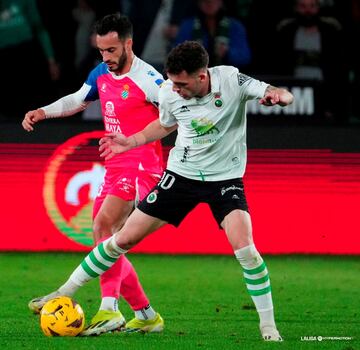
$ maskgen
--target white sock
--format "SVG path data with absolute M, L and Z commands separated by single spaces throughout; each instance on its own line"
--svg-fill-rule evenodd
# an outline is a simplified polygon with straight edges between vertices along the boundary
M 265 326 L 271 326 L 275 327 L 274 311 L 272 308 L 271 310 L 265 311 L 259 311 L 260 327 L 261 328 Z
M 58 292 L 61 294 L 59 295 L 73 296 L 77 290 L 80 286 L 74 282 L 69 278 L 58 290 Z
M 69 279 L 78 286 L 82 286 L 89 281 L 97 277 L 105 272 L 115 263 L 119 256 L 127 252 L 127 251 L 117 246 L 115 238 L 115 234 L 95 247 L 84 259 L 78 267 L 74 270 Z
M 275 326 L 273 306 L 270 281 L 267 268 L 262 258 L 258 252 L 254 244 L 252 244 L 234 252 L 237 259 L 243 268 L 246 286 L 258 312 L 260 321 L 260 327 L 267 326 Z
M 82 262 L 72 273 L 67 281 L 56 291 L 46 296 L 46 300 L 49 300 L 57 296 L 63 295 L 72 297 L 77 290 L 87 282 L 107 271 L 116 261 L 119 256 L 126 253 L 127 251 L 117 246 L 115 236 L 112 236 L 94 248 L 85 258 Z
M 119 311 L 118 306 L 118 301 L 116 298 L 112 297 L 103 297 L 100 305 L 99 310 L 115 311 L 115 312 Z
M 144 320 L 150 320 L 155 318 L 156 317 L 156 313 L 152 307 L 150 306 L 152 305 L 148 305 L 148 306 L 142 309 L 138 310 L 135 311 L 135 316 L 137 319 Z
M 44 297 L 45 300 L 50 300 L 56 297 L 61 296 L 65 296 L 72 297 L 75 293 L 79 286 L 73 282 L 70 279 L 64 283 L 59 289 L 49 294 Z

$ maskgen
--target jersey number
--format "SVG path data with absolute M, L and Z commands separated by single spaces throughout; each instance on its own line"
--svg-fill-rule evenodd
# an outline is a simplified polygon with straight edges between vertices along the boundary
M 175 177 L 172 175 L 167 173 L 166 172 L 160 182 L 160 187 L 165 190 L 169 190 L 167 189 L 171 188 L 175 181 Z

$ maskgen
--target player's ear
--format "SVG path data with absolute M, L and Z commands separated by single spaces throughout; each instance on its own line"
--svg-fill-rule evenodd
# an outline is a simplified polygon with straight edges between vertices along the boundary
M 126 38 L 125 45 L 126 51 L 132 51 L 133 41 L 133 39 L 132 38 L 128 38 L 127 40 Z
M 198 76 L 201 82 L 204 82 L 206 80 L 207 76 L 207 71 L 204 71 L 202 70 L 200 71 Z

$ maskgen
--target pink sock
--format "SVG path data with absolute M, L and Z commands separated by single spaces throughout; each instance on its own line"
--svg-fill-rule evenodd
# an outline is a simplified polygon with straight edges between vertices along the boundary
M 120 288 L 120 293 L 134 311 L 142 309 L 149 305 L 149 301 L 140 283 L 139 279 L 135 270 L 132 265 L 128 259 L 124 257 L 123 264 L 123 269 L 122 282 Z
M 102 298 L 107 297 L 112 297 L 119 299 L 120 295 L 124 298 L 133 310 L 139 310 L 149 305 L 149 301 L 141 285 L 136 272 L 129 260 L 123 255 L 122 255 L 110 269 L 100 276 L 100 285 Z M 103 237 L 96 243 L 98 244 L 107 239 L 109 237 Z

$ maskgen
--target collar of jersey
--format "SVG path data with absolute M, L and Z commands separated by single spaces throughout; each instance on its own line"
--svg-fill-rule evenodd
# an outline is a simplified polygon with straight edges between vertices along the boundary
M 137 56 L 134 55 L 134 58 L 131 66 L 129 71 L 128 72 L 121 75 L 117 75 L 112 72 L 108 71 L 114 79 L 119 80 L 120 80 L 126 77 L 135 69 L 138 64 L 139 60 L 138 60 Z
M 214 94 L 220 94 L 220 81 L 218 75 L 215 70 L 210 68 L 209 71 L 211 86 L 211 93 Z

